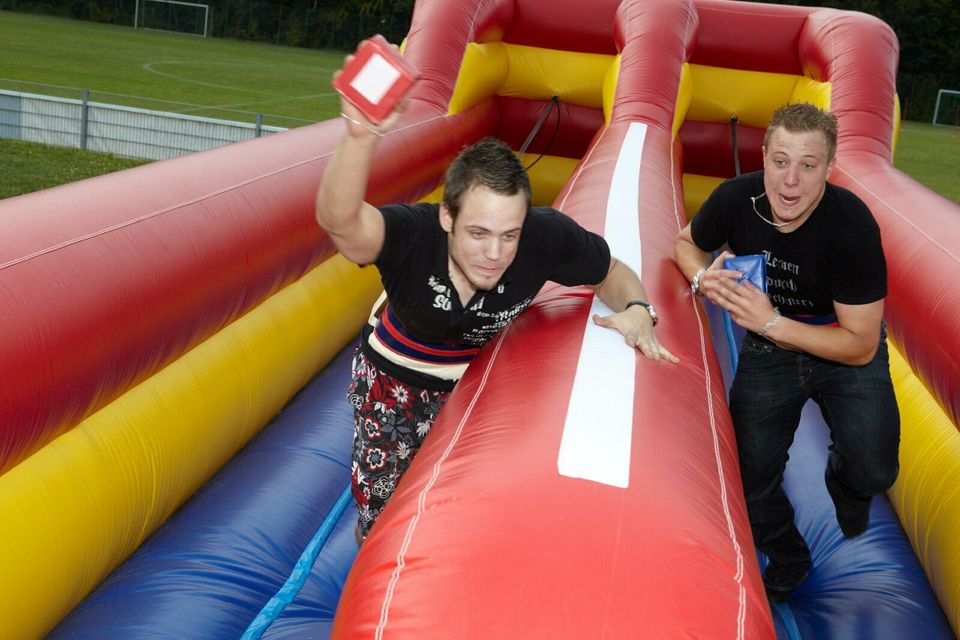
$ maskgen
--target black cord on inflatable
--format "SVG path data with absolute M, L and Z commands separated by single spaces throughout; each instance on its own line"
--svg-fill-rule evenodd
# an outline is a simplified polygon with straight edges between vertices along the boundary
M 528 171 L 542 159 L 552 146 L 556 139 L 559 131 L 560 119 L 559 96 L 553 95 L 534 127 L 522 146 L 519 152 L 520 154 L 524 153 L 540 129 L 551 109 L 555 109 L 557 117 L 553 133 L 545 148 L 540 154 L 526 169 Z
M 738 118 L 736 115 L 732 115 L 729 120 L 731 125 L 732 139 L 732 145 L 734 160 L 735 175 L 737 176 L 741 175 L 740 163 L 739 158 L 737 136 L 737 130 Z

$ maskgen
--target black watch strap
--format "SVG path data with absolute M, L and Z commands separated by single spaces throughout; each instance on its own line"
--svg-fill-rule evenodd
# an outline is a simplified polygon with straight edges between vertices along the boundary
M 652 304 L 646 301 L 640 300 L 631 300 L 625 305 L 624 310 L 628 309 L 632 306 L 638 305 L 639 306 L 643 306 L 647 311 L 650 314 L 653 326 L 656 326 L 659 318 Z

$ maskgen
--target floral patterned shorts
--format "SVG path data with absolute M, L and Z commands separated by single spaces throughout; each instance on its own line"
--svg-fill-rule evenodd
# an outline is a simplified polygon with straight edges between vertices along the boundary
M 382 371 L 367 360 L 358 345 L 353 358 L 353 378 L 348 391 L 348 400 L 354 409 L 355 427 L 352 455 L 352 493 L 358 509 L 358 524 L 361 535 L 365 537 L 390 498 L 430 429 L 449 393 L 418 388 L 397 379 Z

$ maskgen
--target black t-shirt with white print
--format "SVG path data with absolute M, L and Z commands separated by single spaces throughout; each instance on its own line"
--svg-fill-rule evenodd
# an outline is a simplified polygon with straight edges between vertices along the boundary
M 569 286 L 600 283 L 607 275 L 611 259 L 609 247 L 602 237 L 584 229 L 569 217 L 551 208 L 533 206 L 523 225 L 515 258 L 493 290 L 477 292 L 464 308 L 449 276 L 447 234 L 439 224 L 439 206 L 435 204 L 391 205 L 380 208 L 385 222 L 385 242 L 376 261 L 391 309 L 404 328 L 413 336 L 426 342 L 481 347 L 524 310 L 547 281 Z M 428 379 L 394 365 L 368 347 L 364 353 L 391 375 L 426 388 L 452 388 L 452 384 Z
M 765 258 L 768 298 L 786 316 L 829 316 L 834 313 L 833 302 L 853 305 L 870 303 L 884 298 L 887 292 L 886 269 L 879 227 L 865 203 L 849 190 L 827 183 L 823 197 L 808 219 L 795 230 L 783 233 L 760 218 L 773 219 L 768 200 L 764 195 L 763 172 L 755 172 L 728 180 L 716 188 L 693 219 L 691 227 L 692 238 L 700 249 L 711 253 L 726 244 L 735 255 L 763 254 Z M 751 205 L 750 196 L 756 198 L 756 213 Z

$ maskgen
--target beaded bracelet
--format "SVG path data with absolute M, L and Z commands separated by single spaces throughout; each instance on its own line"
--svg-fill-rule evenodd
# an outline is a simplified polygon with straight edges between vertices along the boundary
M 773 315 L 771 318 L 763 327 L 757 334 L 762 337 L 766 334 L 778 324 L 782 317 L 780 312 L 778 308 L 774 307 L 773 311 Z
M 700 268 L 692 278 L 690 287 L 693 294 L 697 296 L 702 296 L 704 295 L 700 287 L 700 280 L 703 275 L 707 269 L 705 268 Z

